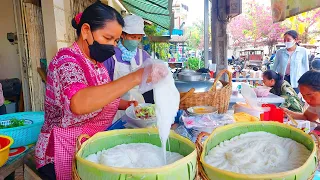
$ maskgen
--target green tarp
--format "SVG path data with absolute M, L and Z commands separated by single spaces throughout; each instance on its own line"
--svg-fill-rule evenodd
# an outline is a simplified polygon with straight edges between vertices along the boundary
M 171 17 L 172 7 L 172 0 L 120 0 L 120 1 L 127 10 L 131 13 L 135 14 L 160 26 L 168 30 L 172 28 L 172 21 Z

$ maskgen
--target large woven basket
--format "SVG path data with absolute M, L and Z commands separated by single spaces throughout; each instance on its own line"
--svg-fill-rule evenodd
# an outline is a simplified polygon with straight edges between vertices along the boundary
M 77 150 L 73 164 L 73 179 L 80 180 L 78 179 L 87 180 L 101 179 L 112 180 L 131 180 L 135 179 L 152 180 L 193 180 L 197 173 L 197 155 L 195 145 L 189 140 L 173 132 L 170 133 L 169 143 L 169 147 L 167 143 L 167 151 L 170 146 L 170 151 L 179 153 L 185 157 L 171 164 L 158 168 L 140 169 L 120 168 L 105 166 L 88 161 L 83 158 L 87 157 L 90 154 L 95 153 L 104 149 L 108 149 L 120 144 L 137 143 L 149 143 L 161 147 L 161 143 L 159 137 L 157 129 L 149 128 L 151 129 L 128 129 L 108 131 L 98 133 L 91 137 L 91 138 L 86 135 L 79 136 L 77 143 Z M 81 145 L 81 139 L 85 137 L 89 139 Z
M 200 177 L 204 180 L 259 180 L 263 179 L 274 180 L 312 180 L 315 172 L 318 165 L 318 160 L 319 138 L 317 135 L 314 135 L 318 143 L 318 146 L 316 144 L 311 136 L 298 129 L 288 125 L 275 122 L 252 122 L 248 123 L 237 123 L 221 127 L 213 131 L 211 135 L 205 133 L 199 134 L 196 144 L 197 144 L 198 156 L 198 168 Z M 257 131 L 263 131 L 271 133 L 277 135 L 281 137 L 290 138 L 304 145 L 312 152 L 310 156 L 304 164 L 300 167 L 296 169 L 290 171 L 278 173 L 270 174 L 259 174 L 249 175 L 236 173 L 219 169 L 215 167 L 211 166 L 204 161 L 204 158 L 207 154 L 209 150 L 216 146 L 223 141 L 228 140 L 236 136 L 249 132 L 254 132 Z M 205 135 L 210 135 L 206 140 L 202 146 L 201 140 Z
M 185 110 L 190 107 L 197 106 L 212 106 L 217 108 L 219 113 L 224 113 L 228 110 L 230 99 L 232 92 L 232 74 L 227 70 L 223 70 L 221 71 L 220 71 L 215 80 L 211 88 L 206 92 L 195 92 L 195 89 L 193 88 L 187 92 L 184 92 L 180 93 L 180 109 L 184 109 Z M 224 85 L 221 89 L 217 89 L 216 87 L 219 80 L 225 72 L 228 76 L 228 82 L 222 81 L 220 82 Z

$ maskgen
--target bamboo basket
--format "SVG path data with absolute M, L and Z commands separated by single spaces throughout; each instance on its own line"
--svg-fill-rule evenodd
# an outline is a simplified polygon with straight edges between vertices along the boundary
M 206 92 L 198 92 L 196 93 L 194 88 L 193 88 L 187 92 L 184 92 L 180 93 L 180 109 L 184 109 L 185 110 L 190 107 L 197 106 L 212 106 L 217 108 L 218 109 L 218 113 L 223 113 L 227 112 L 229 105 L 230 99 L 232 92 L 232 75 L 227 69 L 220 71 L 215 80 L 211 88 Z M 222 89 L 218 89 L 216 88 L 218 80 L 221 78 L 223 74 L 227 74 L 228 76 L 228 82 L 221 81 L 223 85 Z
M 89 179 L 92 180 L 98 179 L 117 180 L 130 180 L 134 179 L 153 180 L 157 179 L 160 180 L 193 180 L 197 173 L 197 169 L 196 165 L 197 161 L 196 145 L 189 140 L 171 131 L 167 147 L 167 151 L 170 146 L 170 151 L 179 153 L 185 157 L 171 164 L 162 167 L 156 168 L 143 169 L 121 168 L 111 167 L 98 164 L 83 159 L 90 154 L 122 144 L 133 143 L 149 143 L 161 147 L 161 143 L 159 137 L 157 129 L 125 129 L 123 130 L 117 130 L 102 132 L 98 133 L 91 137 L 87 135 L 82 135 L 78 137 L 76 151 L 72 169 L 73 171 L 73 179 L 78 180 L 80 179 L 85 180 Z M 82 144 L 81 140 L 85 138 L 89 139 Z
M 211 135 L 207 133 L 200 133 L 197 139 L 196 144 L 198 152 L 198 166 L 199 176 L 204 180 L 264 180 L 268 179 L 269 180 L 312 180 L 314 176 L 316 170 L 319 163 L 318 157 L 319 157 L 318 151 L 319 147 L 319 138 L 316 134 L 311 134 L 316 137 L 317 145 L 311 136 L 298 129 L 288 125 L 275 122 L 250 122 L 248 123 L 238 123 L 217 128 Z M 208 164 L 204 161 L 204 157 L 207 155 L 208 151 L 219 144 L 219 143 L 232 138 L 241 134 L 249 132 L 254 132 L 257 131 L 263 131 L 267 132 L 283 137 L 290 138 L 306 146 L 312 152 L 310 156 L 304 164 L 300 167 L 296 169 L 290 171 L 278 173 L 270 174 L 261 174 L 249 175 L 236 173 L 219 169 Z M 203 145 L 201 141 L 204 136 L 209 136 L 206 140 Z

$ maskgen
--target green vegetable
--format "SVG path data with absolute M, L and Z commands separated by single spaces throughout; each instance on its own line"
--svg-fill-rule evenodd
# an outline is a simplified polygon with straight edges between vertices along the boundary
M 144 119 L 148 119 L 152 117 L 155 117 L 155 105 L 149 105 L 151 106 L 139 107 L 137 108 L 135 112 L 136 113 L 136 117 Z
M 11 104 L 11 101 L 7 100 L 5 100 L 4 102 L 4 106 L 5 105 Z
M 4 125 L 0 125 L 0 129 L 11 128 L 23 126 L 25 125 L 25 121 L 24 120 L 20 120 L 16 118 L 12 118 L 10 121 L 10 124 L 6 126 Z

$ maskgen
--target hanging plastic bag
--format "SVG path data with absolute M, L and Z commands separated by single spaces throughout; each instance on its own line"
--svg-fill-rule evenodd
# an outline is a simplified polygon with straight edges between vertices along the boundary
M 143 94 L 144 93 L 153 89 L 155 84 L 156 84 L 170 73 L 171 73 L 168 69 L 168 68 L 164 61 L 160 60 L 153 59 L 149 58 L 142 64 L 141 68 L 144 68 L 143 77 L 142 76 L 142 81 L 139 87 L 139 92 Z

